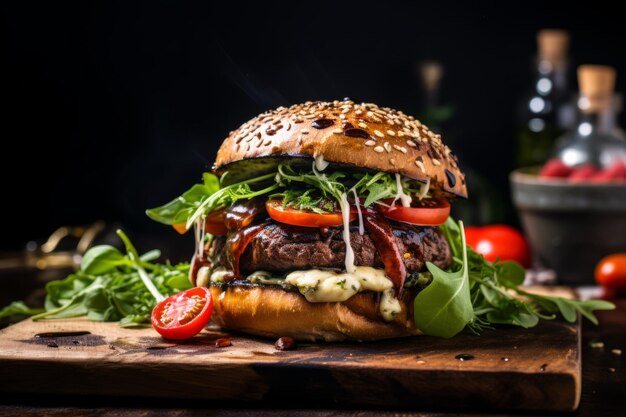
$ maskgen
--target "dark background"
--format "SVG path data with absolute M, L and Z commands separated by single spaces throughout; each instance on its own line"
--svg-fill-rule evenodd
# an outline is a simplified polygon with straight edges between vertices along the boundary
M 592 63 L 616 65 L 619 74 L 626 73 L 626 60 L 621 43 L 626 37 L 624 17 L 606 3 L 595 1 L 578 7 L 572 2 L 483 2 L 469 6 L 466 2 L 302 2 L 268 3 L 155 1 L 143 2 L 24 2 L 2 2 L 2 101 L 2 217 L 4 224 L 0 249 L 20 249 L 27 240 L 44 237 L 60 225 L 89 223 L 99 219 L 121 222 L 133 235 L 163 236 L 171 242 L 191 243 L 145 217 L 144 209 L 170 200 L 197 180 L 212 161 L 217 148 L 229 131 L 268 108 L 315 99 L 330 100 L 349 96 L 358 101 L 370 101 L 419 115 L 421 91 L 415 66 L 424 59 L 439 59 L 445 66 L 442 101 L 455 107 L 455 114 L 444 130 L 444 139 L 459 156 L 464 167 L 490 180 L 501 194 L 481 198 L 508 200 L 507 175 L 510 170 L 516 126 L 515 110 L 531 86 L 536 30 L 547 27 L 569 29 L 572 34 L 572 64 Z M 618 77 L 618 91 L 626 88 L 626 77 Z

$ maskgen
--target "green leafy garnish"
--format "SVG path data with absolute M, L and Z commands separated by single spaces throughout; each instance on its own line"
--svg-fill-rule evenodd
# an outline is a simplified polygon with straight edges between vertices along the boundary
M 470 296 L 467 262 L 467 253 L 462 223 L 460 223 L 462 250 L 462 263 L 459 269 L 448 272 L 442 270 L 432 263 L 427 263 L 427 267 L 433 278 L 432 282 L 415 297 L 414 304 L 414 315 L 415 325 L 426 334 L 448 338 L 454 336 L 465 328 L 475 317 Z
M 598 322 L 593 312 L 597 310 L 608 310 L 616 308 L 612 303 L 601 300 L 572 300 L 559 297 L 532 294 L 520 288 L 524 278 L 524 269 L 515 262 L 509 261 L 492 263 L 486 260 L 465 244 L 463 225 L 449 219 L 441 228 L 450 245 L 453 257 L 453 266 L 446 272 L 429 263 L 428 268 L 433 277 L 433 282 L 417 295 L 414 304 L 416 326 L 429 335 L 444 337 L 451 337 L 466 328 L 475 333 L 494 324 L 505 324 L 528 328 L 536 326 L 540 319 L 554 319 L 557 313 L 569 322 L 575 322 L 578 312 L 594 323 Z
M 15 301 L 1 309 L 0 310 L 0 319 L 16 316 L 28 316 L 41 313 L 45 310 L 44 309 L 32 308 L 27 306 L 24 302 L 20 301 Z
M 0 311 L 0 318 L 15 315 L 33 315 L 34 320 L 46 318 L 63 318 L 85 316 L 94 321 L 118 321 L 123 326 L 133 326 L 149 322 L 151 313 L 156 303 L 164 298 L 191 287 L 188 277 L 189 265 L 185 263 L 177 265 L 153 263 L 149 262 L 159 255 L 159 251 L 151 251 L 140 257 L 124 232 L 118 231 L 120 237 L 126 245 L 127 253 L 123 254 L 114 247 L 106 245 L 96 246 L 88 250 L 83 257 L 80 270 L 64 279 L 50 282 L 46 285 L 47 296 L 45 302 L 44 309 L 30 309 L 21 302 L 15 302 Z

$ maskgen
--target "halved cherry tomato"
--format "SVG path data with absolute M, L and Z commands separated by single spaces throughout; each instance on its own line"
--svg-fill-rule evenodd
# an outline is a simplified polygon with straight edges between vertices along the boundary
M 466 243 L 478 253 L 483 255 L 486 260 L 493 262 L 498 258 L 501 260 L 511 260 L 516 261 L 525 267 L 529 266 L 530 260 L 528 244 L 522 233 L 513 227 L 506 225 L 499 224 L 481 227 L 465 227 Z
M 282 208 L 282 201 L 277 199 L 269 199 L 266 203 L 266 208 L 270 217 L 276 221 L 292 225 L 307 227 L 331 227 L 343 225 L 342 211 L 332 213 L 320 214 L 312 212 L 293 209 L 288 207 Z M 351 210 L 348 220 L 352 221 L 356 219 L 357 214 Z
M 616 254 L 610 255 L 602 259 L 597 265 L 595 271 L 595 278 L 597 283 L 602 286 L 619 292 L 626 291 L 626 253 L 624 254 Z
M 209 322 L 213 308 L 213 303 L 210 291 L 206 288 L 202 287 L 196 287 L 171 296 L 161 302 L 153 309 L 151 317 L 152 327 L 166 339 L 181 340 L 190 338 L 199 333 Z
M 205 221 L 205 232 L 209 233 L 213 235 L 217 235 L 222 236 L 227 234 L 227 229 L 224 223 L 225 209 L 222 209 L 208 214 Z M 185 223 L 181 223 L 177 224 L 174 224 L 173 227 L 178 233 L 183 234 L 187 232 L 188 230 Z
M 384 216 L 390 219 L 415 225 L 434 226 L 444 224 L 450 214 L 450 204 L 444 200 L 439 201 L 431 200 L 423 200 L 415 203 L 410 207 L 406 207 L 399 205 L 394 205 L 388 208 L 381 205 L 378 208 Z M 386 202 L 390 204 L 394 201 L 391 200 Z

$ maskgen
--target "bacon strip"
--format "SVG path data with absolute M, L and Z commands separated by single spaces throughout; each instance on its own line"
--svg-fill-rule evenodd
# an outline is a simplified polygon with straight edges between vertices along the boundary
M 405 265 L 392 229 L 388 222 L 381 216 L 372 212 L 368 212 L 364 217 L 364 223 L 366 228 L 372 237 L 375 246 L 380 255 L 385 266 L 385 272 L 387 276 L 393 283 L 396 291 L 396 295 L 401 295 L 403 286 L 407 274 Z

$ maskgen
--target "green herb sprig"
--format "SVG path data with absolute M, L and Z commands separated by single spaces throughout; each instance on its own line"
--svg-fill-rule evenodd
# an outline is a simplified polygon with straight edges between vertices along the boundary
M 116 248 L 108 245 L 96 246 L 87 251 L 84 256 L 79 271 L 62 280 L 52 281 L 46 285 L 47 294 L 44 309 L 30 309 L 21 302 L 15 302 L 0 311 L 0 318 L 15 315 L 33 315 L 33 320 L 48 318 L 63 318 L 83 316 L 95 321 L 118 321 L 123 326 L 134 326 L 149 322 L 152 310 L 157 302 L 168 296 L 192 287 L 188 278 L 189 264 L 184 263 L 177 265 L 152 263 L 160 255 L 159 251 L 152 251 L 140 256 L 124 232 L 118 231 L 120 237 L 126 245 L 127 253 L 123 254 Z

